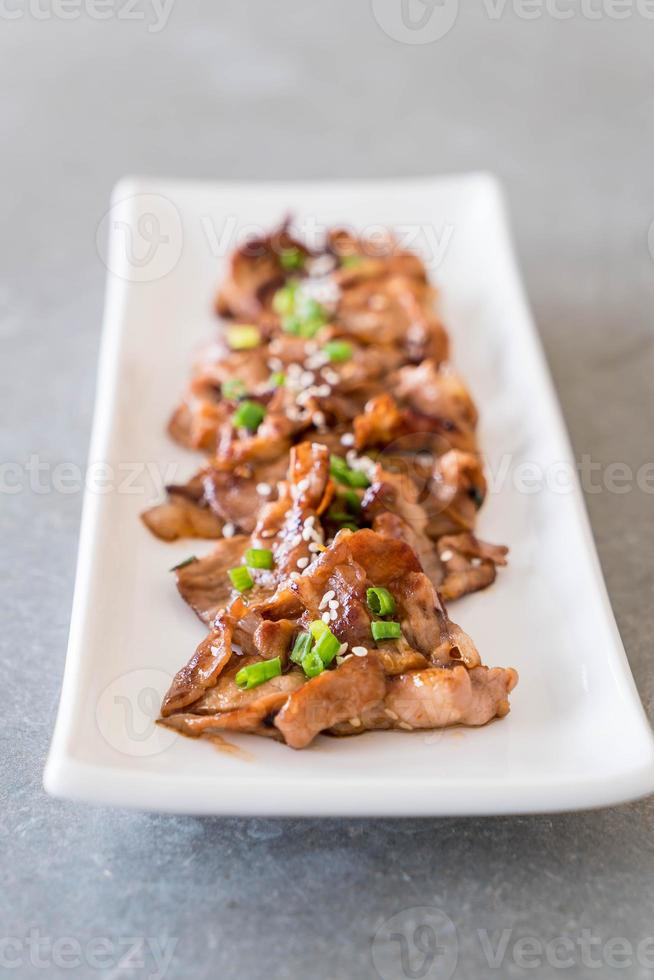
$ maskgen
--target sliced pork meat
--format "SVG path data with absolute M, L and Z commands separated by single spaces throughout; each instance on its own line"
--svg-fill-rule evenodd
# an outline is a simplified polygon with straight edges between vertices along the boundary
M 464 383 L 449 364 L 449 338 L 434 307 L 436 293 L 418 256 L 401 249 L 391 236 L 366 240 L 342 229 L 328 233 L 322 246 L 309 248 L 297 238 L 287 220 L 270 234 L 252 238 L 236 251 L 215 303 L 219 313 L 233 322 L 215 345 L 202 353 L 168 429 L 173 440 L 206 455 L 204 467 L 184 486 L 168 487 L 168 501 L 144 513 L 143 522 L 163 541 L 190 535 L 217 539 L 212 551 L 175 568 L 179 593 L 209 628 L 209 633 L 174 679 L 162 705 L 160 722 L 186 735 L 212 737 L 228 731 L 266 736 L 298 749 L 309 747 L 320 733 L 350 735 L 376 729 L 426 729 L 456 724 L 481 725 L 508 712 L 508 697 L 518 678 L 512 668 L 485 668 L 473 640 L 450 617 L 443 602 L 490 585 L 508 549 L 483 542 L 473 532 L 487 491 L 476 437 L 477 409 Z
M 510 709 L 508 697 L 518 681 L 517 673 L 511 669 L 478 666 L 469 670 L 462 666 L 449 668 L 431 667 L 425 670 L 415 670 L 391 679 L 387 682 L 383 703 L 369 705 L 355 720 L 333 726 L 330 733 L 339 735 L 358 734 L 361 730 L 394 729 L 409 731 L 419 729 L 438 729 L 456 725 L 479 726 L 506 715 Z
M 493 545 L 481 541 L 472 534 L 464 533 L 441 537 L 438 541 L 439 555 L 445 571 L 444 578 L 440 588 L 443 598 L 449 601 L 488 586 L 495 580 L 497 566 L 506 566 L 508 549 L 504 546 Z
M 204 623 L 210 624 L 231 599 L 233 590 L 227 571 L 240 563 L 250 540 L 245 536 L 239 535 L 231 538 L 225 538 L 219 541 L 212 552 L 206 556 L 183 564 L 176 569 L 177 587 L 182 597 Z
M 275 289 L 283 284 L 288 274 L 283 257 L 292 253 L 299 255 L 299 265 L 310 253 L 304 244 L 291 235 L 288 222 L 284 222 L 281 226 L 273 231 L 270 235 L 250 238 L 233 253 L 228 275 L 222 284 L 216 298 L 216 310 L 220 315 L 255 322 L 268 309 Z
M 428 492 L 424 498 L 424 504 L 428 519 L 427 531 L 430 537 L 434 538 L 463 531 L 470 531 L 474 528 L 479 510 L 485 500 L 487 488 L 480 457 L 476 454 L 452 450 L 439 457 L 435 462 L 431 475 L 427 478 Z
M 240 531 L 251 533 L 256 523 L 259 509 L 264 505 L 277 497 L 279 482 L 285 479 L 288 466 L 287 459 L 281 455 L 278 459 L 256 466 L 245 464 L 232 469 L 220 470 L 213 466 L 208 467 L 203 477 L 204 498 L 211 509 L 218 517 Z
M 332 671 L 326 671 L 291 694 L 275 718 L 274 723 L 288 745 L 299 750 L 310 744 L 318 733 L 335 725 L 339 722 L 351 719 L 355 725 L 364 711 L 373 709 L 384 697 L 386 689 L 385 673 L 381 664 L 374 656 L 363 658 L 352 657 Z
M 167 501 L 153 507 L 142 513 L 141 517 L 144 523 L 156 537 L 169 542 L 184 538 L 193 538 L 214 539 L 222 536 L 223 521 L 205 505 L 196 503 L 178 494 L 170 493 Z

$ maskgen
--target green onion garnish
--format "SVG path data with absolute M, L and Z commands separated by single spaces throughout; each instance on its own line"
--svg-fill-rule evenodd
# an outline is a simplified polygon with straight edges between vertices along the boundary
M 287 314 L 282 317 L 282 328 L 284 332 L 296 336 L 300 336 L 302 327 L 302 322 L 297 314 Z
M 350 359 L 353 354 L 353 347 L 348 341 L 332 340 L 324 344 L 323 350 L 332 362 L 344 362 Z
M 324 669 L 324 663 L 319 654 L 316 650 L 312 650 L 305 655 L 302 661 L 302 666 L 305 673 L 308 677 L 312 678 L 320 674 Z
M 275 292 L 273 299 L 273 308 L 275 312 L 281 316 L 286 316 L 292 314 L 295 310 L 295 296 L 297 288 L 297 283 L 293 282 L 289 282 L 283 287 Z
M 354 255 L 346 255 L 341 257 L 341 266 L 345 268 L 350 268 L 358 266 L 363 261 L 362 256 L 353 254 Z
M 313 645 L 313 636 L 309 633 L 299 633 L 294 644 L 293 649 L 290 655 L 290 659 L 297 664 L 301 664 L 305 655 L 309 653 Z
M 273 309 L 281 318 L 284 332 L 310 340 L 324 325 L 329 318 L 326 309 L 312 297 L 303 296 L 298 290 L 298 283 L 290 282 L 276 292 L 273 299 Z
M 282 267 L 287 270 L 291 270 L 301 268 L 304 264 L 304 254 L 297 248 L 291 248 L 289 249 L 284 249 L 279 256 L 279 260 Z
M 361 500 L 358 494 L 353 489 L 346 489 L 339 491 L 339 497 L 344 499 L 349 509 L 354 513 L 360 513 L 361 509 Z
M 354 522 L 353 515 L 338 510 L 331 507 L 327 513 L 327 517 L 342 528 L 346 528 L 353 531 L 359 530 L 359 526 Z
M 261 336 L 258 326 L 247 324 L 239 324 L 237 325 L 231 325 L 226 328 L 226 337 L 229 347 L 233 350 L 241 350 L 252 349 L 258 347 L 261 341 Z
M 228 570 L 229 577 L 235 589 L 241 593 L 250 589 L 254 586 L 254 582 L 247 567 L 242 565 Z
M 282 671 L 280 658 L 278 657 L 268 660 L 264 660 L 244 667 L 238 671 L 235 677 L 235 683 L 241 690 L 250 689 L 257 686 L 274 677 L 281 675 Z
M 276 388 L 284 386 L 285 382 L 285 374 L 282 372 L 274 372 L 269 376 L 268 383 L 271 387 Z
M 321 619 L 312 622 L 309 626 L 309 630 L 314 640 L 318 640 L 324 633 L 329 632 L 329 628 L 325 622 Z
M 335 480 L 351 487 L 368 487 L 370 482 L 365 474 L 361 471 L 350 468 L 342 457 L 333 455 L 330 458 L 330 471 Z
M 272 569 L 274 565 L 273 552 L 269 549 L 261 549 L 251 548 L 246 550 L 245 555 L 245 561 L 246 565 L 252 568 L 265 569 Z
M 367 603 L 371 611 L 376 615 L 384 616 L 394 614 L 396 607 L 395 601 L 392 595 L 386 588 L 380 587 L 367 588 Z
M 401 637 L 401 628 L 398 622 L 372 621 L 371 628 L 372 635 L 375 640 L 392 639 L 397 639 Z
M 337 637 L 328 628 L 316 642 L 313 652 L 319 655 L 322 661 L 325 666 L 329 665 L 336 656 L 341 646 L 341 644 Z
M 241 379 L 233 378 L 222 383 L 221 390 L 223 397 L 230 400 L 237 400 L 241 397 L 246 394 L 247 389 L 245 384 Z
M 198 560 L 196 556 L 192 556 L 177 564 L 169 569 L 170 572 L 175 571 L 181 569 Z
M 241 402 L 239 406 L 232 417 L 232 424 L 237 428 L 245 428 L 252 432 L 256 431 L 265 416 L 265 409 L 259 403 L 245 400 Z

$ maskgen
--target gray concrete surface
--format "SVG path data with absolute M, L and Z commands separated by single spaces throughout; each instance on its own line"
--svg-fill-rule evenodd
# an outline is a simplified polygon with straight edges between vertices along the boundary
M 50 461 L 86 461 L 105 278 L 94 235 L 114 181 L 126 172 L 199 177 L 390 176 L 489 168 L 506 185 L 521 263 L 577 454 L 636 467 L 653 458 L 654 266 L 647 232 L 654 215 L 654 91 L 652 65 L 654 26 L 641 7 L 590 0 L 539 10 L 467 0 L 450 32 L 431 43 L 413 44 L 422 29 L 398 28 L 399 0 L 364 2 L 249 3 L 176 0 L 165 25 L 144 0 L 132 9 L 122 0 L 101 8 L 8 0 L 0 13 L 1 250 L 2 459 L 23 464 L 33 452 Z M 405 937 L 410 958 L 400 962 L 401 940 L 372 941 L 381 924 L 405 910 L 429 906 L 448 914 L 459 936 L 456 977 L 654 976 L 653 943 L 635 947 L 654 934 L 654 808 L 650 800 L 605 811 L 514 819 L 387 821 L 185 819 L 103 810 L 52 801 L 41 790 L 41 774 L 55 713 L 65 653 L 81 503 L 80 496 L 26 491 L 1 497 L 2 772 L 0 970 L 19 977 L 160 976 L 153 952 L 172 952 L 167 978 L 288 978 L 447 977 L 453 964 L 454 936 L 444 929 L 436 955 L 407 912 L 385 928 Z M 639 690 L 651 717 L 653 695 L 652 496 L 636 490 L 588 494 L 588 507 L 616 614 Z M 514 945 L 525 936 L 547 943 L 560 935 L 568 941 L 547 947 Z M 626 945 L 601 946 L 615 936 L 633 945 L 631 959 Z M 499 965 L 491 957 L 501 940 Z

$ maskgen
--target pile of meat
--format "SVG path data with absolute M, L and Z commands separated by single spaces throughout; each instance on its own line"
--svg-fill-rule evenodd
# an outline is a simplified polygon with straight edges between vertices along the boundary
M 435 311 L 435 295 L 419 257 L 400 249 L 390 237 L 371 241 L 335 230 L 314 250 L 297 239 L 287 222 L 269 236 L 250 240 L 232 255 L 230 271 L 217 296 L 216 308 L 223 321 L 218 341 L 205 353 L 168 428 L 175 441 L 206 454 L 206 464 L 186 485 L 169 486 L 167 500 L 142 515 L 147 527 L 164 541 L 188 537 L 217 539 L 209 556 L 184 562 L 175 570 L 180 594 L 211 630 L 173 682 L 161 708 L 161 722 L 192 737 L 242 731 L 277 738 L 298 749 L 309 745 L 317 734 L 350 735 L 373 729 L 431 729 L 456 724 L 479 725 L 506 714 L 517 675 L 511 668 L 485 668 L 470 637 L 449 619 L 443 603 L 491 585 L 508 549 L 479 540 L 473 530 L 486 490 L 476 438 L 477 411 L 468 391 L 449 363 L 449 339 Z

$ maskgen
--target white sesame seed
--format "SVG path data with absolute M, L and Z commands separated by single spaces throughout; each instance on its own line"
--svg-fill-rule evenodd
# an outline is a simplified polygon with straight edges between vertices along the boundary
M 301 558 L 297 560 L 297 568 L 302 569 L 306 568 L 309 563 L 309 558 L 307 557 L 301 557 Z
M 323 613 L 321 618 L 324 623 L 329 624 L 330 620 L 330 613 L 331 612 L 327 611 Z
M 447 562 L 451 560 L 453 556 L 453 552 L 451 550 L 447 549 L 441 553 L 440 557 L 442 561 Z
M 256 489 L 257 493 L 262 496 L 268 496 L 272 493 L 272 488 L 269 484 L 265 482 L 257 483 Z
M 413 729 L 411 725 L 405 722 L 401 721 L 398 723 L 398 727 L 408 731 L 412 731 Z
M 301 576 L 300 576 L 298 572 L 294 571 L 292 571 L 289 576 L 291 580 L 295 581 L 299 580 Z
M 363 646 L 354 646 L 351 651 L 355 656 L 360 657 L 366 656 L 368 652 L 367 648 Z
M 348 648 L 348 643 L 344 642 L 340 647 L 337 655 L 341 657 L 342 657 Z
M 319 411 L 313 412 L 312 420 L 314 424 L 318 427 L 325 426 L 326 418 L 323 412 Z
M 338 617 L 338 612 L 335 608 L 331 608 L 329 612 L 329 616 L 331 620 L 331 621 L 335 621 Z
M 323 373 L 323 377 L 328 384 L 334 386 L 340 383 L 340 379 L 339 375 L 335 371 L 331 370 L 325 370 Z
M 482 564 L 482 559 L 478 557 L 473 557 L 471 560 L 471 564 L 473 567 L 477 567 Z
M 385 714 L 389 717 L 394 720 L 398 720 L 399 716 L 392 710 L 388 708 L 385 708 Z
M 346 433 L 341 436 L 340 442 L 344 446 L 353 446 L 355 438 L 353 433 Z
M 326 608 L 330 601 L 334 598 L 335 594 L 334 590 L 330 590 L 324 594 L 319 605 L 319 609 L 323 609 Z
M 338 609 L 339 605 L 340 605 L 339 601 L 336 599 L 330 599 L 328 604 L 330 609 Z
M 327 384 L 322 384 L 316 388 L 315 393 L 318 397 L 325 398 L 329 397 L 331 393 L 331 387 Z
M 315 515 L 309 515 L 306 519 L 304 523 L 306 528 L 312 527 L 315 523 L 316 518 Z
M 360 719 L 358 717 L 354 717 L 350 719 L 349 720 L 349 724 L 356 728 L 361 727 L 362 723 Z
M 303 493 L 309 489 L 310 484 L 310 480 L 308 478 L 304 478 L 299 481 L 296 488 L 299 493 Z
M 282 370 L 284 365 L 281 359 L 277 357 L 271 357 L 268 361 L 268 366 L 271 371 L 277 372 Z
M 315 374 L 310 371 L 303 371 L 300 376 L 300 382 L 303 386 L 308 387 L 314 384 L 315 380 Z
M 310 552 L 317 553 L 321 551 L 321 545 L 315 541 L 310 542 L 308 547 Z
M 227 522 L 223 527 L 223 537 L 227 538 L 231 538 L 235 533 L 236 528 L 234 524 Z

